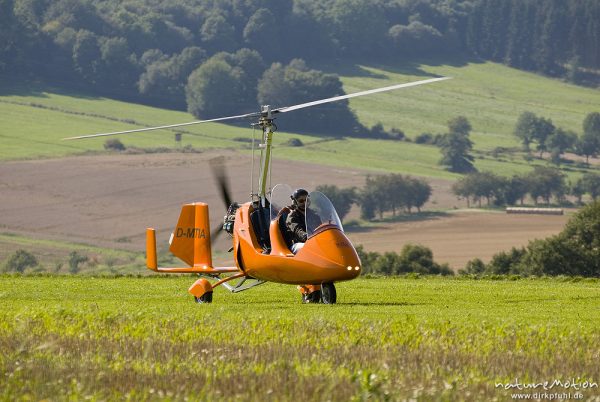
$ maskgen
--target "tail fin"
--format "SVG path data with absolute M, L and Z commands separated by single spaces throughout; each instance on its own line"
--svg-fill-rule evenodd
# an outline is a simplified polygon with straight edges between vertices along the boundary
M 212 262 L 208 205 L 204 203 L 194 203 L 183 206 L 177 225 L 173 233 L 170 247 L 170 251 L 176 256 L 192 267 L 207 268 L 212 268 Z
M 208 205 L 201 203 L 183 205 L 179 220 L 170 240 L 170 251 L 189 265 L 191 267 L 158 267 L 156 248 L 156 237 L 154 229 L 148 228 L 146 232 L 147 264 L 148 269 L 159 272 L 170 273 L 193 273 L 216 274 L 239 272 L 238 267 L 212 267 Z

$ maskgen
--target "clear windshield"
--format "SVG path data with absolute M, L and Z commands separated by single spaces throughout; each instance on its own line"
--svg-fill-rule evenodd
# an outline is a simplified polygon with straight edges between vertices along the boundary
M 341 221 L 331 201 L 321 192 L 316 191 L 309 194 L 309 202 L 307 206 L 306 221 L 306 225 L 308 237 L 311 237 L 320 225 L 334 225 L 343 231 Z
M 292 201 L 290 197 L 293 192 L 292 188 L 287 184 L 278 184 L 271 191 L 270 217 L 271 220 L 275 219 L 283 207 L 291 205 Z

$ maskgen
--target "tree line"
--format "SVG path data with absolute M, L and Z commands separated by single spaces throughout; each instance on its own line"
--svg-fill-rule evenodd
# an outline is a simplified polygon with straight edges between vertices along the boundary
M 341 85 L 337 77 L 306 67 L 337 59 L 365 58 L 393 63 L 419 57 L 461 53 L 551 75 L 567 75 L 576 79 L 600 67 L 600 3 L 593 0 L 562 1 L 554 0 L 459 0 L 450 2 L 443 0 L 375 1 L 345 0 L 174 0 L 163 2 L 140 0 L 95 2 L 91 0 L 0 0 L 0 72 L 38 77 L 66 87 L 83 87 L 96 93 L 191 111 L 202 118 L 225 114 L 235 107 L 255 110 L 256 102 L 283 106 L 341 94 Z M 202 81 L 229 82 L 221 94 Z M 312 119 L 297 118 L 320 129 L 319 114 L 315 111 Z M 341 113 L 348 118 L 349 110 L 342 103 L 329 114 Z M 349 124 L 347 135 L 362 128 Z
M 519 203 L 523 205 L 525 198 L 529 195 L 536 205 L 541 200 L 547 204 L 553 199 L 560 204 L 565 202 L 567 194 L 576 197 L 579 203 L 583 202 L 582 197 L 587 194 L 595 201 L 600 194 L 600 175 L 593 173 L 586 173 L 574 183 L 567 183 L 566 175 L 555 168 L 542 166 L 535 166 L 533 170 L 526 174 L 503 177 L 490 172 L 474 172 L 466 175 L 456 181 L 452 187 L 453 193 L 458 197 L 466 200 L 469 207 L 472 201 L 480 206 L 483 200 L 488 205 L 515 205 Z
M 393 216 L 400 212 L 412 213 L 415 208 L 419 213 L 422 207 L 430 198 L 432 191 L 431 187 L 424 179 L 398 174 L 388 174 L 390 175 L 368 176 L 364 187 L 360 190 L 354 187 L 341 189 L 334 185 L 319 185 L 315 189 L 325 194 L 332 202 L 342 220 L 350 210 L 353 204 L 359 204 L 361 211 L 361 219 L 372 220 L 377 216 L 382 220 L 385 212 L 392 212 Z
M 492 275 L 509 275 L 538 276 L 547 275 L 554 276 L 559 275 L 593 277 L 600 277 L 600 200 L 586 206 L 575 214 L 567 223 L 564 230 L 557 235 L 544 239 L 533 240 L 525 247 L 512 249 L 495 254 L 488 264 L 483 263 L 480 259 L 471 260 L 464 269 L 459 271 L 460 274 L 477 276 Z
M 600 152 L 600 113 L 596 112 L 589 113 L 585 118 L 583 122 L 583 133 L 579 136 L 575 132 L 566 130 L 555 126 L 550 119 L 537 116 L 531 112 L 527 111 L 522 113 L 519 117 L 514 130 L 514 133 L 521 142 L 525 151 L 530 152 L 532 143 L 536 145 L 536 149 L 540 152 L 539 157 L 543 157 L 544 152 L 550 152 L 552 161 L 558 165 L 561 163 L 561 155 L 567 151 L 571 151 L 575 153 L 586 157 L 586 163 L 589 163 L 589 157 L 598 155 Z

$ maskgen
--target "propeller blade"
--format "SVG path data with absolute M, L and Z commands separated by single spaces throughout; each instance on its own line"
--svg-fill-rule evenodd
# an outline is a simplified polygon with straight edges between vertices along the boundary
M 420 85 L 451 79 L 453 77 L 441 77 L 407 83 L 394 85 L 370 90 L 363 91 L 345 95 L 328 98 L 291 106 L 274 109 L 273 108 L 272 113 L 284 113 L 296 110 L 323 104 L 351 98 L 383 92 Z
M 213 229 L 210 235 L 210 239 L 212 244 L 216 241 L 219 236 L 220 238 L 221 233 L 224 232 L 222 225 L 219 225 L 217 228 Z
M 63 140 L 74 140 L 108 136 L 141 132 L 164 129 L 169 129 L 179 127 L 192 125 L 204 123 L 221 121 L 238 119 L 250 117 L 255 117 L 260 116 L 260 113 L 250 113 L 241 115 L 224 117 L 212 119 L 195 121 L 183 123 L 145 128 L 121 131 L 80 136 L 73 137 L 63 138 Z
M 232 203 L 231 193 L 230 190 L 228 177 L 225 168 L 225 158 L 221 156 L 221 157 L 214 158 L 209 161 L 214 176 L 218 186 L 221 198 L 225 205 L 225 209 L 229 208 Z

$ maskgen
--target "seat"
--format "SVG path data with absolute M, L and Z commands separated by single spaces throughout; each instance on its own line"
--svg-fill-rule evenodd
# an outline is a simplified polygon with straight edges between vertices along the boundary
M 284 207 L 278 214 L 276 218 L 271 221 L 270 226 L 270 235 L 272 248 L 271 255 L 294 256 L 290 249 L 292 242 L 290 235 L 285 224 L 288 215 L 290 211 L 289 207 Z
M 269 232 L 269 219 L 267 214 L 268 210 L 263 208 L 256 208 L 250 215 L 250 220 L 255 234 L 260 246 L 266 251 L 270 251 L 271 247 Z
M 289 207 L 283 207 L 278 216 L 278 221 L 279 229 L 281 233 L 287 247 L 291 249 L 293 242 L 292 236 L 290 232 L 287 227 L 286 223 L 287 217 L 291 211 Z

